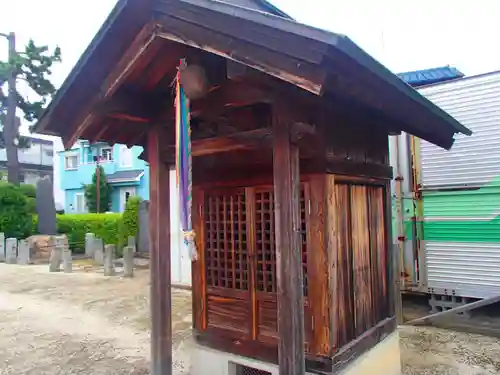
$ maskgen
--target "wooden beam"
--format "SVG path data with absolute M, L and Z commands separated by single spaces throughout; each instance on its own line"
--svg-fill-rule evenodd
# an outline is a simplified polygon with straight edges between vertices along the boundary
M 165 27 L 159 34 L 160 37 L 197 48 L 247 66 L 273 76 L 302 88 L 318 95 L 321 93 L 325 76 L 317 63 L 313 63 L 288 55 L 284 55 L 274 50 L 266 48 L 238 39 L 233 36 L 211 30 L 204 24 L 193 23 L 176 13 L 180 10 L 180 6 L 173 7 L 169 5 L 160 10 L 164 14 L 157 18 Z M 254 34 L 260 34 L 258 30 Z M 176 29 L 175 33 L 170 31 Z
M 81 123 L 80 127 L 72 135 L 68 137 L 63 135 L 63 145 L 66 150 L 72 147 L 85 129 L 89 127 L 92 124 L 99 120 L 99 116 L 93 113 L 87 113 L 83 116 L 79 116 L 79 123 Z
M 358 337 L 339 349 L 337 353 L 333 356 L 333 364 L 331 374 L 338 374 L 343 372 L 343 370 L 351 364 L 363 354 L 366 353 L 375 346 L 396 330 L 397 326 L 396 321 L 394 317 L 390 317 L 379 322 L 374 326 L 364 332 Z
M 132 122 L 149 123 L 159 116 L 167 108 L 173 107 L 170 96 L 167 97 L 163 96 L 143 94 L 142 92 L 128 91 L 121 90 L 112 97 L 99 105 L 96 112 L 100 115 L 117 119 L 125 119 Z
M 201 115 L 205 112 L 209 113 L 213 111 L 217 111 L 235 107 L 241 107 L 251 105 L 258 103 L 270 103 L 272 99 L 270 93 L 253 86 L 244 80 L 228 80 L 226 83 L 220 86 L 211 88 L 205 97 L 198 100 L 191 101 L 191 115 L 196 117 Z
M 192 154 L 194 157 L 226 152 L 242 150 L 250 150 L 258 147 L 262 147 L 263 143 L 268 143 L 271 147 L 273 135 L 271 128 L 261 128 L 232 134 L 222 137 L 214 137 L 196 140 L 192 141 Z M 299 123 L 290 125 L 291 133 L 292 140 L 300 139 L 305 134 L 314 134 L 315 130 L 306 124 Z M 167 150 L 168 155 L 175 153 L 175 146 L 169 146 Z
M 76 141 L 93 122 L 95 118 L 100 116 L 92 110 L 100 103 L 111 96 L 126 79 L 131 72 L 132 68 L 141 60 L 140 58 L 148 49 L 150 55 L 155 55 L 151 47 L 158 48 L 161 43 L 156 37 L 157 26 L 155 22 L 150 22 L 143 27 L 114 69 L 106 78 L 103 82 L 100 88 L 92 98 L 82 113 L 74 122 L 77 126 L 69 137 L 63 137 L 63 143 L 66 148 L 71 147 Z M 147 9 L 144 6 L 140 11 Z M 156 43 L 152 43 L 156 39 Z
M 248 82 L 244 80 L 228 80 L 222 85 L 210 88 L 204 97 L 190 102 L 190 113 L 191 117 L 216 118 L 222 114 L 228 109 L 253 105 L 259 103 L 269 103 L 273 100 L 270 92 L 253 86 Z M 170 121 L 175 115 L 175 108 L 172 107 L 162 115 L 161 119 Z
M 172 97 L 163 95 L 148 95 L 143 93 L 120 91 L 111 98 L 99 106 L 97 111 L 100 115 L 118 119 L 123 119 L 131 122 L 144 123 L 150 123 L 156 121 L 171 121 L 175 116 L 175 108 L 172 104 Z M 258 103 L 265 103 L 271 101 L 270 95 L 263 90 L 251 86 L 247 83 L 242 81 L 232 81 L 228 80 L 224 85 L 211 88 L 205 97 L 201 99 L 191 101 L 190 106 L 190 113 L 192 117 L 218 118 L 223 112 L 231 108 L 249 106 Z
M 171 303 L 170 238 L 170 209 L 169 178 L 170 170 L 161 160 L 160 155 L 163 139 L 163 132 L 161 126 L 156 126 L 149 131 L 147 148 L 150 171 L 150 196 L 149 215 L 150 241 L 151 313 L 152 324 L 151 331 L 151 374 L 156 375 L 172 375 L 172 344 Z
M 436 324 L 441 319 L 445 318 L 464 312 L 469 312 L 475 309 L 482 307 L 488 306 L 492 304 L 500 302 L 500 294 L 495 296 L 491 297 L 480 300 L 460 306 L 447 310 L 432 314 L 421 318 L 415 319 L 411 321 L 405 323 L 405 325 L 411 325 L 415 326 Z
M 223 137 L 218 137 L 196 140 L 192 141 L 192 154 L 194 157 L 239 150 L 249 150 L 254 148 L 261 144 L 266 138 L 271 136 L 272 132 L 270 128 L 262 128 L 249 131 L 237 133 Z M 167 148 L 167 153 L 171 154 L 175 152 L 175 146 L 171 146 Z
M 132 114 L 122 113 L 119 112 L 115 113 L 111 112 L 113 113 L 108 113 L 107 116 L 108 117 L 119 120 L 123 120 L 131 122 L 142 123 L 148 123 L 151 121 L 147 118 Z
M 104 121 L 102 121 L 97 123 L 93 128 L 96 130 L 92 132 L 92 136 L 87 138 L 91 144 L 92 143 L 93 143 L 100 140 L 103 135 L 108 129 L 109 124 L 108 124 Z M 92 130 L 92 127 L 91 129 L 88 130 Z
M 112 73 L 108 77 L 104 83 L 103 87 L 105 88 L 104 97 L 110 97 L 117 89 L 128 77 L 141 60 L 146 63 L 151 60 L 160 49 L 162 45 L 161 41 L 156 36 L 158 28 L 157 23 L 151 22 L 144 26 L 116 66 Z M 144 60 L 143 55 L 147 52 L 148 61 Z
M 193 142 L 193 156 L 201 156 L 208 155 L 216 153 L 243 150 L 253 149 L 254 145 L 236 142 L 232 139 L 228 138 L 212 138 L 206 140 Z
M 292 142 L 291 123 L 286 114 L 286 106 L 277 104 L 273 109 L 273 173 L 274 177 L 276 257 L 277 261 L 277 279 L 278 283 L 277 294 L 278 307 L 279 361 L 279 375 L 301 375 L 305 373 L 304 331 L 304 309 L 301 241 L 300 236 L 300 188 L 299 157 L 298 148 Z

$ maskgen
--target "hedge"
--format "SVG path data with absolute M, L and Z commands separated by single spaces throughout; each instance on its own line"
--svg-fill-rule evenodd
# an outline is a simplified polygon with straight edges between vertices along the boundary
M 118 213 L 97 214 L 91 213 L 89 214 L 69 214 L 57 215 L 57 229 L 58 233 L 67 235 L 70 247 L 75 253 L 83 253 L 85 245 L 85 233 L 94 233 L 98 237 L 103 239 L 104 244 L 118 244 L 118 236 L 122 215 Z M 35 218 L 35 229 L 37 223 Z
M 36 188 L 34 185 L 28 184 L 20 184 L 18 187 L 23 194 L 27 197 L 32 198 L 36 198 Z
M 31 234 L 33 227 L 32 213 L 28 204 L 28 199 L 18 185 L 16 186 L 9 183 L 0 182 L 0 232 L 4 233 L 6 237 L 25 238 Z
M 130 197 L 127 202 L 122 218 L 120 225 L 119 237 L 118 244 L 118 248 L 121 249 L 128 244 L 128 236 L 137 236 L 138 229 L 139 225 L 139 208 L 142 198 L 138 197 Z
M 18 187 L 21 192 L 26 196 L 27 200 L 28 211 L 33 214 L 36 214 L 36 188 L 34 185 L 28 184 L 20 184 Z

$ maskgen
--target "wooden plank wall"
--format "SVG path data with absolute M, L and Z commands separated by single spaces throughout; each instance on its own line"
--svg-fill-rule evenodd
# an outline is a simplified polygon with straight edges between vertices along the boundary
M 336 316 L 334 320 L 334 346 L 336 350 L 344 346 L 365 332 L 390 315 L 388 307 L 387 262 L 387 253 L 384 210 L 384 203 L 385 185 L 368 185 L 341 182 L 335 183 L 332 177 L 326 188 L 334 198 L 335 202 L 329 202 L 328 210 L 335 212 L 336 243 L 329 242 L 329 252 L 336 253 L 336 287 L 333 291 L 333 305 Z
M 322 174 L 308 176 L 304 183 L 301 204 L 304 238 L 307 250 L 304 258 L 305 302 L 304 322 L 306 337 L 306 350 L 309 356 L 315 358 L 330 357 L 391 315 L 388 306 L 387 253 L 384 210 L 386 184 L 372 180 Z M 218 336 L 242 340 L 234 349 L 238 354 L 258 353 L 248 345 L 259 345 L 258 354 L 277 344 L 277 315 L 274 279 L 268 287 L 265 281 L 274 278 L 275 263 L 273 234 L 273 198 L 270 184 L 254 185 L 244 188 L 217 187 L 197 188 L 194 197 L 197 213 L 193 212 L 193 221 L 197 223 L 197 240 L 199 249 L 207 249 L 212 259 L 218 257 L 224 264 L 235 259 L 231 252 L 244 253 L 246 267 L 233 269 L 230 277 L 247 272 L 248 289 L 236 290 L 230 285 L 214 288 L 208 279 L 211 271 L 217 271 L 207 263 L 205 251 L 193 265 L 193 303 L 196 329 Z M 246 223 L 242 228 L 233 223 L 225 229 L 216 227 L 227 221 L 229 214 L 232 222 Z M 230 208 L 219 210 L 219 219 L 213 215 L 214 202 Z M 215 234 L 206 232 L 212 228 L 221 235 L 215 245 L 211 245 Z M 245 247 L 240 249 L 240 241 L 235 245 L 234 240 L 244 240 Z M 222 253 L 214 254 L 212 249 L 223 249 Z M 223 276 L 217 268 L 219 280 Z M 245 239 L 237 233 L 246 233 Z M 239 193 L 245 198 L 235 198 Z M 238 186 L 250 186 L 242 182 Z

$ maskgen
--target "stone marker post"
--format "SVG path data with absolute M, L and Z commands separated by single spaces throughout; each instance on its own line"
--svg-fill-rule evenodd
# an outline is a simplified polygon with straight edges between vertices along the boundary
M 132 248 L 132 251 L 135 252 L 136 250 L 136 237 L 134 236 L 129 236 L 128 238 L 128 242 L 127 246 Z
M 54 242 L 50 256 L 49 271 L 52 272 L 59 272 L 62 258 L 62 254 L 64 246 L 64 238 L 61 236 L 56 236 Z
M 57 235 L 56 224 L 56 212 L 53 191 L 53 185 L 50 177 L 46 176 L 37 181 L 36 190 L 36 206 L 38 217 L 38 231 L 40 234 L 51 235 Z
M 64 247 L 62 251 L 62 257 L 63 267 L 63 271 L 66 273 L 71 273 L 72 271 L 72 251 L 68 248 L 70 247 Z
M 6 243 L 6 263 L 11 264 L 16 264 L 17 262 L 17 239 L 15 238 L 7 238 Z
M 18 244 L 18 255 L 17 260 L 18 258 L 18 264 L 24 265 L 28 265 L 30 262 L 30 249 L 29 244 L 27 240 L 20 240 Z
M 95 239 L 95 235 L 92 233 L 86 233 L 85 238 L 85 255 L 88 257 L 93 258 L 94 254 L 95 245 L 94 243 Z
M 134 267 L 134 249 L 129 246 L 125 246 L 123 250 L 123 263 L 124 277 L 133 277 Z
M 115 275 L 114 256 L 115 250 L 115 246 L 113 245 L 105 245 L 104 262 L 104 276 L 113 276 Z
M 5 260 L 5 237 L 4 233 L 0 233 L 0 262 L 4 262 Z
M 95 262 L 100 265 L 104 265 L 104 251 L 103 240 L 99 238 L 95 238 L 93 242 L 94 246 L 93 253 L 93 257 Z

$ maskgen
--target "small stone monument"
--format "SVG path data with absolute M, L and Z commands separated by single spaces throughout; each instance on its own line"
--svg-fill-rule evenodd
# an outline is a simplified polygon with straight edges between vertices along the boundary
M 38 180 L 36 187 L 36 206 L 38 217 L 38 230 L 39 234 L 52 235 L 57 235 L 56 220 L 56 211 L 53 193 L 53 185 L 49 176 L 46 176 Z
M 94 246 L 93 253 L 93 257 L 95 262 L 100 265 L 104 265 L 104 251 L 103 240 L 99 238 L 95 238 L 93 242 Z
M 6 243 L 6 263 L 11 264 L 16 264 L 17 262 L 17 239 L 15 238 L 7 238 Z
M 5 237 L 4 233 L 0 233 L 0 262 L 4 262 L 5 260 Z
M 114 256 L 115 250 L 115 246 L 113 245 L 105 245 L 104 262 L 104 276 L 114 276 L 115 274 Z
M 132 247 L 128 246 L 123 248 L 123 265 L 124 277 L 133 277 L 134 269 L 134 250 Z
M 18 258 L 18 264 L 23 265 L 28 265 L 30 262 L 30 248 L 29 244 L 27 240 L 20 240 L 18 244 L 18 255 L 17 260 Z
M 64 247 L 62 251 L 62 257 L 63 267 L 63 271 L 66 273 L 71 273 L 72 271 L 72 251 L 68 248 L 70 247 Z
M 62 259 L 62 254 L 64 247 L 64 238 L 61 236 L 57 236 L 54 241 L 54 245 L 51 252 L 50 256 L 49 271 L 52 272 L 59 272 Z
M 134 236 L 129 236 L 128 238 L 128 242 L 127 246 L 132 248 L 132 251 L 135 252 L 136 250 L 136 237 Z
M 92 233 L 86 233 L 85 238 L 85 255 L 88 257 L 93 258 L 94 254 L 94 247 L 95 235 Z

